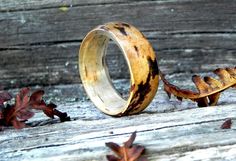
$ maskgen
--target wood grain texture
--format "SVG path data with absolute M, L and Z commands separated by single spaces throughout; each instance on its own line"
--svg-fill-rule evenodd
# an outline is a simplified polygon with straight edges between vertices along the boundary
M 168 73 L 209 71 L 217 67 L 234 66 L 236 61 L 235 47 L 236 35 L 236 5 L 235 1 L 228 1 L 198 0 L 194 1 L 186 0 L 173 0 L 139 1 L 131 0 L 127 1 L 119 0 L 108 0 L 84 1 L 75 0 L 71 1 L 51 0 L 35 1 L 25 0 L 20 1 L 14 0 L 0 0 L 0 7 L 0 72 L 1 76 L 0 80 L 0 84 L 5 88 L 38 84 L 43 85 L 73 83 L 79 83 L 77 60 L 77 53 L 81 42 L 86 33 L 97 25 L 110 21 L 115 21 L 119 20 L 128 22 L 139 28 L 151 42 L 156 52 L 159 59 L 160 69 Z M 110 64 L 110 72 L 113 78 L 128 78 L 128 72 L 121 54 L 116 50 L 111 48 L 110 55 L 107 62 Z M 69 10 L 65 12 L 59 9 L 63 6 L 67 6 Z
M 20 130 L 16 130 L 9 128 L 3 130 L 0 134 L 1 160 L 5 161 L 18 160 L 76 160 L 83 161 L 92 160 L 97 161 L 106 160 L 104 155 L 112 153 L 105 145 L 105 142 L 114 141 L 121 144 L 128 138 L 133 131 L 137 130 L 137 135 L 136 144 L 142 144 L 146 149 L 146 155 L 150 161 L 161 160 L 206 160 L 210 161 L 223 160 L 227 160 L 232 161 L 236 159 L 236 128 L 235 124 L 236 118 L 235 98 L 236 90 L 232 89 L 224 92 L 217 107 L 198 108 L 191 102 L 185 101 L 181 103 L 174 99 L 169 101 L 167 95 L 161 90 L 157 94 L 154 100 L 147 109 L 140 114 L 126 117 L 118 118 L 107 116 L 98 111 L 90 101 L 85 97 L 81 84 L 76 85 L 64 85 L 45 87 L 46 93 L 46 100 L 50 100 L 58 104 L 61 111 L 66 111 L 73 120 L 69 122 L 59 123 L 57 119 L 51 120 L 39 112 L 27 123 L 33 127 Z M 123 93 L 129 88 L 129 80 L 120 80 L 115 82 L 116 87 Z M 231 129 L 226 130 L 220 129 L 221 124 L 228 118 L 232 118 L 233 124 Z M 178 79 L 182 79 L 183 75 L 181 76 L 175 75 Z M 179 84 L 186 84 L 182 81 L 178 81 Z M 19 89 L 15 89 L 11 91 L 14 93 Z M 184 78 L 186 83 L 187 77 L 185 74 Z

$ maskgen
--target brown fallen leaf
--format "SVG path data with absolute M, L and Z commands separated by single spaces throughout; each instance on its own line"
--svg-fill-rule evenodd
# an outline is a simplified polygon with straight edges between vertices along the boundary
M 39 110 L 43 110 L 43 111 L 48 117 L 53 118 L 54 118 L 55 115 L 59 117 L 61 121 L 62 122 L 71 120 L 69 119 L 71 118 L 67 116 L 67 113 L 65 113 L 61 112 L 56 109 L 57 106 L 56 105 L 52 103 L 48 104 L 45 103 L 43 99 L 44 91 L 42 90 L 37 90 L 39 91 L 35 91 L 30 97 L 30 107 L 33 109 Z
M 128 140 L 129 141 L 124 142 L 124 144 L 123 146 L 119 146 L 118 144 L 111 142 L 106 143 L 106 146 L 110 148 L 117 156 L 111 155 L 107 155 L 107 160 L 110 161 L 147 161 L 147 158 L 141 156 L 144 152 L 144 147 L 140 145 L 133 145 L 133 143 L 136 137 L 136 132 L 133 132 L 131 136 Z
M 70 116 L 69 118 L 66 113 L 63 113 L 57 110 L 56 109 L 56 105 L 52 103 L 48 104 L 46 104 L 42 98 L 44 94 L 44 90 L 39 90 L 34 92 L 31 94 L 29 88 L 24 88 L 20 90 L 20 91 L 16 96 L 14 105 L 11 105 L 7 104 L 6 107 L 1 108 L 0 115 L 0 127 L 3 126 L 14 126 L 14 128 L 19 129 L 23 128 L 26 126 L 25 122 L 29 119 L 34 116 L 34 112 L 31 110 L 35 109 L 37 110 L 41 110 L 49 117 L 54 118 L 54 114 L 55 115 L 59 117 L 61 121 L 65 121 L 70 120 Z M 2 99 L 2 104 L 10 99 L 10 97 L 4 97 L 0 95 L 0 98 L 4 98 L 6 99 Z
M 221 129 L 230 129 L 232 124 L 232 119 L 228 119 L 221 125 Z
M 172 94 L 173 95 L 178 98 L 176 99 L 182 100 L 183 98 L 185 99 L 189 99 L 197 102 L 199 107 L 213 106 L 217 104 L 220 96 L 220 93 L 227 89 L 231 87 L 236 87 L 236 67 L 234 68 L 227 68 L 223 69 L 219 68 L 214 71 L 214 72 L 217 76 L 218 74 L 219 80 L 207 76 L 202 79 L 200 76 L 196 75 L 193 76 L 192 79 L 198 91 L 199 92 L 196 92 L 184 89 L 180 89 L 180 88 L 168 82 L 164 75 L 160 71 L 160 76 L 164 84 L 164 89 L 170 98 Z
M 9 101 L 11 98 L 12 100 L 12 98 L 11 94 L 5 91 L 1 92 L 0 93 L 0 106 L 3 106 L 4 102 Z
M 1 92 L 0 93 L 0 132 L 2 129 L 3 124 L 4 126 L 4 114 L 3 116 L 4 104 L 5 102 L 11 100 L 12 98 L 11 94 L 5 91 Z M 1 89 L 1 85 L 0 87 Z

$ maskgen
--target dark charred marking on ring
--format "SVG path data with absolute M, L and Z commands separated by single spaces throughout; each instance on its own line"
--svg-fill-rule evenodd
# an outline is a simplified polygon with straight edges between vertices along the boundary
M 136 45 L 134 45 L 134 48 L 138 56 L 139 56 L 139 51 Z
M 130 25 L 126 23 L 122 23 L 120 24 L 126 27 L 130 28 Z
M 101 97 L 100 95 L 97 95 L 102 102 L 104 103 L 104 101 Z
M 138 90 L 135 93 L 128 108 L 127 107 L 127 111 L 124 113 L 125 115 L 128 114 L 137 108 L 138 108 L 138 106 L 142 104 L 145 99 L 146 95 L 151 91 L 150 79 L 151 81 L 151 73 L 149 72 L 147 79 L 144 84 L 143 80 L 138 86 Z
M 104 50 L 102 56 L 102 66 L 105 67 L 106 67 L 106 59 L 105 58 L 106 54 L 106 50 Z M 104 43 L 108 40 L 105 38 L 102 42 L 101 46 L 104 46 L 108 44 L 106 43 Z M 105 46 L 105 48 L 106 48 L 106 47 Z
M 106 67 L 106 62 L 105 55 L 103 55 L 102 58 L 102 66 L 105 67 Z
M 127 36 L 128 35 L 127 32 L 126 32 L 124 27 L 117 26 L 113 27 L 117 29 L 124 35 Z
M 158 77 L 159 71 L 156 59 L 154 60 L 153 61 L 149 55 L 147 59 L 148 61 L 149 67 L 149 71 L 148 76 L 145 82 L 142 81 L 138 86 L 138 88 L 135 92 L 132 99 L 131 100 L 129 107 L 128 106 L 126 113 L 125 111 L 124 115 L 131 113 L 133 111 L 137 110 L 141 104 L 142 104 L 145 99 L 146 95 L 152 90 L 151 87 L 150 83 L 151 79 L 154 79 L 157 75 Z
M 84 67 L 85 73 L 86 78 L 88 75 L 87 67 L 86 66 Z
M 152 59 L 149 55 L 147 59 L 148 60 L 149 68 L 153 79 L 155 78 L 155 76 L 159 75 L 159 70 L 158 66 L 157 61 L 156 59 L 152 60 Z
M 107 108 L 105 108 L 106 111 L 111 111 Z

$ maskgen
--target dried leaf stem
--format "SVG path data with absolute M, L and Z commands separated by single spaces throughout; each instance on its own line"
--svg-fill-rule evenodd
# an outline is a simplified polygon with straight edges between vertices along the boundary
M 219 68 L 213 71 L 219 77 L 219 79 L 215 79 L 207 76 L 202 79 L 199 75 L 195 75 L 191 78 L 195 85 L 198 92 L 196 92 L 184 89 L 180 89 L 180 88 L 170 83 L 160 71 L 160 76 L 164 84 L 164 89 L 168 95 L 169 96 L 174 95 L 178 99 L 182 101 L 183 97 L 185 99 L 189 99 L 193 101 L 197 102 L 199 107 L 213 106 L 217 104 L 220 96 L 220 93 L 227 89 L 231 87 L 235 87 L 236 85 L 236 67 L 234 68 L 224 68 L 226 69 Z

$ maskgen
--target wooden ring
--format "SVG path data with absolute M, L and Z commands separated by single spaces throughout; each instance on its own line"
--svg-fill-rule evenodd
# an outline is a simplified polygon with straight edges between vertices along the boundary
M 153 49 L 150 44 L 141 32 L 133 26 L 129 24 L 121 22 L 111 22 L 98 26 L 87 34 L 85 38 L 84 38 L 80 47 L 79 56 L 80 77 L 87 93 L 91 100 L 100 110 L 106 114 L 114 116 L 120 116 L 138 113 L 146 108 L 152 100 L 156 93 L 158 87 L 159 77 L 159 71 L 154 50 Z M 114 41 L 124 55 L 128 65 L 130 74 L 131 84 L 128 100 L 123 99 L 113 86 L 105 63 L 106 50 L 110 39 Z

